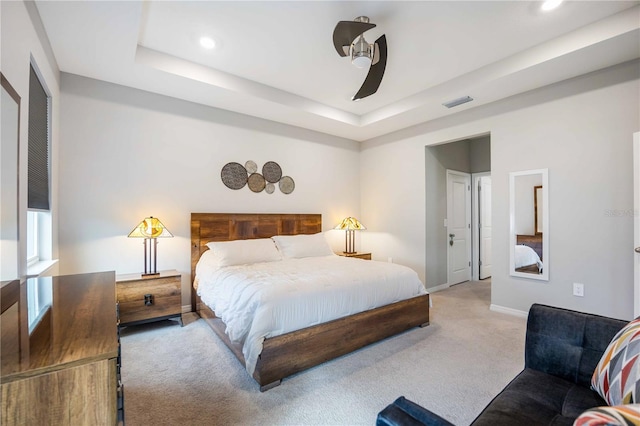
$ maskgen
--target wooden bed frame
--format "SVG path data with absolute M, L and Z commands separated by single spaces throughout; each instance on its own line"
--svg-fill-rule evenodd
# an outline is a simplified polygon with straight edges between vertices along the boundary
M 265 339 L 253 376 L 263 392 L 280 384 L 283 378 L 353 351 L 362 347 L 417 326 L 429 325 L 429 295 L 427 294 L 282 335 Z M 205 245 L 211 241 L 227 241 L 241 239 L 266 238 L 276 235 L 314 234 L 322 231 L 321 214 L 249 214 L 191 213 L 191 277 L 195 280 L 195 266 L 200 257 L 209 248 Z M 245 366 L 241 345 L 233 344 L 225 333 L 225 325 L 200 299 L 192 288 L 192 310 L 204 319 L 241 362 Z

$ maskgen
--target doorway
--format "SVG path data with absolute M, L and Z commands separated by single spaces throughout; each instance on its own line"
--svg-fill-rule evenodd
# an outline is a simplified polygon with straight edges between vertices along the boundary
M 454 255 L 455 265 L 450 265 L 451 234 L 457 235 L 452 239 L 455 246 L 459 234 L 449 229 L 449 220 L 447 196 L 447 170 L 461 172 L 470 176 L 469 185 L 471 196 L 470 206 L 473 210 L 466 226 L 471 235 L 467 240 L 470 245 L 470 256 L 466 264 L 468 275 L 467 280 L 478 280 L 480 272 L 480 255 L 491 255 L 491 239 L 486 240 L 481 251 L 480 240 L 480 230 L 476 227 L 478 223 L 491 224 L 490 220 L 479 222 L 480 212 L 476 210 L 482 200 L 489 209 L 491 202 L 486 198 L 477 198 L 477 190 L 473 187 L 475 177 L 486 176 L 490 178 L 491 163 L 490 142 L 490 134 L 481 136 L 425 147 L 425 236 L 425 285 L 429 291 L 436 291 L 447 288 L 459 279 L 460 275 L 449 269 L 463 269 L 464 264 Z M 483 258 L 483 266 L 491 266 L 490 256 L 488 261 Z M 483 276 L 490 276 L 489 270 L 483 270 Z M 491 218 L 490 210 L 482 214 Z M 464 252 L 461 241 L 457 248 Z M 490 187 L 485 193 L 490 196 Z M 484 229 L 486 235 L 490 229 Z

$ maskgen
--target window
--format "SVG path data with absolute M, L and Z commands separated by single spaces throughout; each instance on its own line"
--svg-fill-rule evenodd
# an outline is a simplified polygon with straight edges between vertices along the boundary
M 42 261 L 50 261 L 52 257 L 52 237 L 50 205 L 50 97 L 36 68 L 33 64 L 30 69 L 29 90 L 28 131 L 28 155 L 27 162 L 28 168 L 27 175 L 28 187 L 27 234 L 26 238 L 28 275 L 36 275 L 42 272 L 47 267 L 42 265 Z
M 38 212 L 27 211 L 27 265 L 29 266 L 39 261 L 38 233 Z
M 28 125 L 28 209 L 33 210 L 49 211 L 50 206 L 49 193 L 49 98 L 32 65 L 30 71 Z
M 52 261 L 52 229 L 51 216 L 50 212 L 32 211 L 27 211 L 27 267 L 29 276 L 37 275 L 56 263 Z

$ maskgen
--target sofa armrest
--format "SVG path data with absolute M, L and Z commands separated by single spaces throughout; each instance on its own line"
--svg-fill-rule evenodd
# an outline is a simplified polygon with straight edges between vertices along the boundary
M 418 426 L 422 425 L 439 426 L 452 426 L 454 425 L 428 410 L 401 396 L 379 413 L 377 417 L 376 426 Z
M 543 305 L 534 304 L 529 311 L 527 326 L 525 349 L 525 368 L 530 368 L 565 379 L 584 386 L 589 386 L 591 376 L 604 351 L 613 337 L 627 322 L 611 318 Z

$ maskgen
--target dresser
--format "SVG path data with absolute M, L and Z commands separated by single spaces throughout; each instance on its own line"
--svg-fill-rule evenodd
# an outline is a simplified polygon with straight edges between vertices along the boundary
M 29 279 L 21 283 L 17 281 L 1 284 L 2 309 L 0 321 L 2 343 L 2 356 L 0 381 L 2 404 L 0 423 L 4 425 L 115 425 L 124 421 L 123 392 L 120 380 L 120 350 L 114 272 L 96 273 Z

